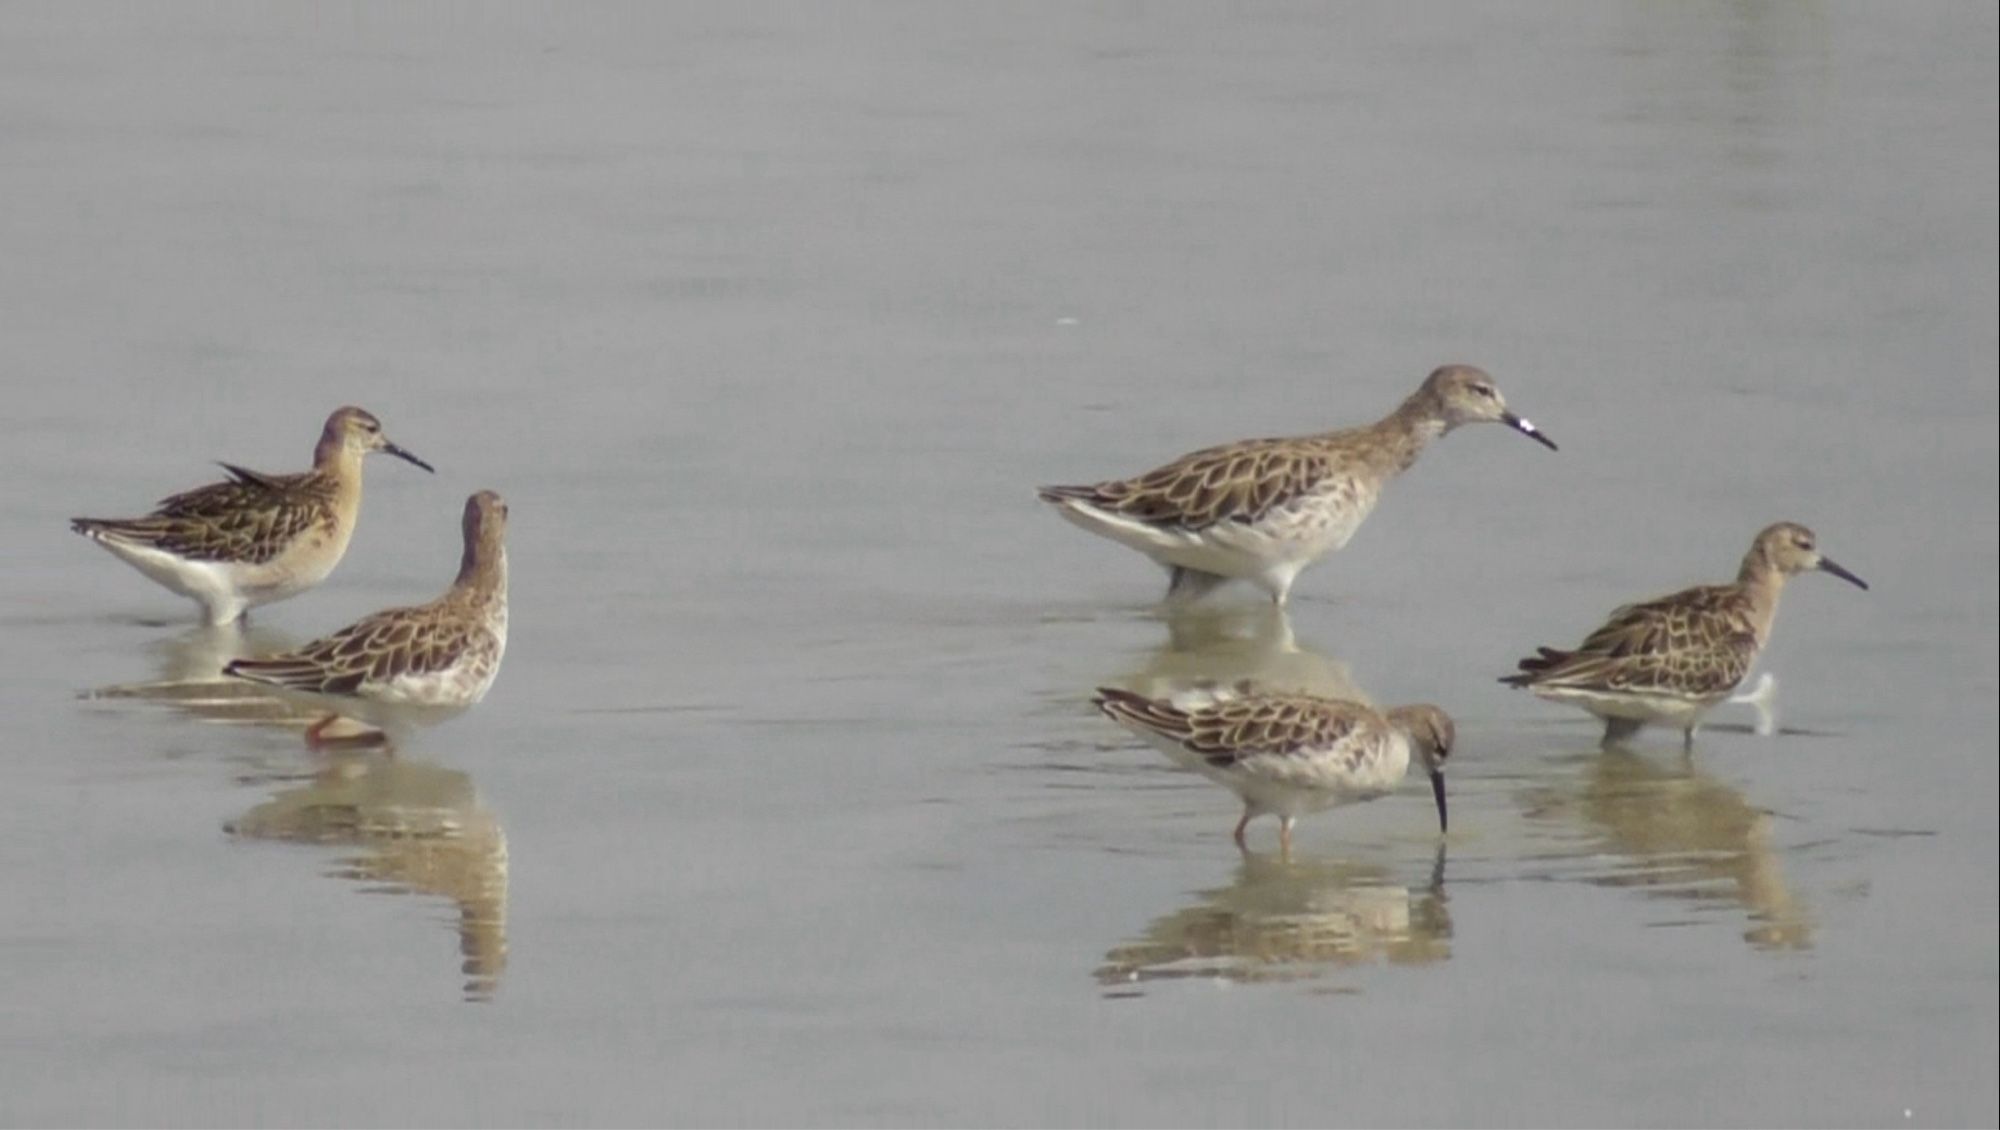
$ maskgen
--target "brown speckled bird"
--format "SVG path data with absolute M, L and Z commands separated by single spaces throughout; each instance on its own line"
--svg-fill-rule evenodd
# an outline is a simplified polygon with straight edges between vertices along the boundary
M 1260 692 L 1245 683 L 1234 687 L 1185 691 L 1168 699 L 1153 699 L 1117 688 L 1101 687 L 1093 701 L 1104 714 L 1150 742 L 1183 768 L 1191 769 L 1234 791 L 1244 802 L 1244 813 L 1233 831 L 1236 844 L 1246 849 L 1246 826 L 1256 816 L 1270 812 L 1279 818 L 1281 851 L 1289 854 L 1292 826 L 1298 816 L 1386 795 L 1400 783 L 1414 755 L 1429 775 L 1442 832 L 1448 825 L 1443 771 L 1456 737 L 1452 721 L 1440 708 L 1429 705 L 1402 706 L 1382 714 L 1365 705 L 1306 694 Z
M 482 700 L 498 673 L 507 639 L 507 563 L 504 545 L 508 508 L 498 494 L 485 490 L 468 498 L 462 520 L 464 547 L 459 572 L 447 592 L 427 605 L 384 610 L 286 654 L 230 662 L 223 673 L 271 687 L 284 697 L 328 713 L 307 731 L 307 742 L 317 744 L 323 730 L 341 715 L 393 732 L 411 721 L 459 712 Z
M 387 439 L 376 416 L 358 407 L 344 407 L 329 415 L 315 448 L 313 469 L 295 474 L 266 474 L 223 462 L 232 479 L 169 496 L 145 517 L 130 519 L 72 518 L 72 529 L 98 543 L 160 585 L 199 602 L 210 625 L 233 623 L 252 607 L 292 597 L 324 581 L 344 555 L 357 523 L 362 490 L 362 467 L 365 455 L 379 450 L 432 472 L 432 466 Z
M 1734 583 L 1693 587 L 1658 598 L 1621 607 L 1572 650 L 1544 647 L 1518 663 L 1520 673 L 1500 678 L 1501 683 L 1530 690 L 1544 699 L 1576 705 L 1607 722 L 1603 740 L 1607 745 L 1627 738 L 1647 723 L 1664 722 L 1680 726 L 1690 747 L 1702 717 L 1743 685 L 1772 632 L 1780 595 L 1789 576 L 1816 570 L 1830 573 L 1866 590 L 1868 584 L 1818 551 L 1815 533 L 1800 524 L 1781 521 L 1762 530 L 1743 560 Z
M 1502 422 L 1554 450 L 1556 445 L 1527 420 L 1510 411 L 1491 377 L 1469 365 L 1449 365 L 1437 369 L 1394 412 L 1373 425 L 1298 437 L 1247 440 L 1194 452 L 1138 477 L 1089 485 L 1041 487 L 1039 497 L 1076 525 L 1144 553 L 1169 570 L 1168 600 L 1194 599 L 1230 578 L 1248 580 L 1283 605 L 1296 575 L 1319 557 L 1343 547 L 1373 510 L 1386 483 L 1411 466 L 1430 442 L 1464 424 Z

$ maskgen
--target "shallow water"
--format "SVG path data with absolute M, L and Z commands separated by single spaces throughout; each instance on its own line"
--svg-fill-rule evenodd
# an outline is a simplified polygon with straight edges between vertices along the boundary
M 0 301 L 11 410 L 0 423 L 7 819 L 0 827 L 0 1123 L 1993 1123 L 1996 1110 L 1996 436 L 1995 17 L 1988 6 L 1602 6 L 602 8 L 0 8 Z M 1371 420 L 1447 359 L 1481 363 L 1563 451 L 1476 427 L 1433 448 L 1342 555 L 1304 574 L 1285 618 L 1253 607 L 1167 624 L 1151 566 L 1044 513 L 1030 487 L 1132 473 L 1207 442 Z M 1088 708 L 1095 684 L 1246 676 L 1394 702 L 1437 700 L 1459 719 L 1451 838 L 1440 850 L 1425 789 L 1304 821 L 1291 865 L 1234 850 L 1232 798 L 1172 769 Z M 1602 756 L 1585 721 L 1493 683 L 1531 645 L 1572 641 L 1615 602 L 1730 573 L 1756 529 L 1802 519 L 1873 592 L 1810 576 L 1793 585 L 1765 666 L 1779 678 L 1777 736 L 1729 707 L 1684 761 L 1672 733 Z M 491 486 L 512 504 L 513 620 L 508 662 L 489 701 L 387 758 L 309 756 L 281 711 L 201 685 L 226 655 L 293 644 L 448 581 L 464 495 Z M 327 410 L 359 402 L 440 473 L 374 460 L 360 533 L 326 586 L 260 613 L 245 639 L 197 631 L 191 607 L 63 530 L 68 515 L 129 513 L 232 462 L 300 468 Z

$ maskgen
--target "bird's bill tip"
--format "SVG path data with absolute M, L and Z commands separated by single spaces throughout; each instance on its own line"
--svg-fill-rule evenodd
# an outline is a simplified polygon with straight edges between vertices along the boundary
M 1527 419 L 1510 411 L 1503 414 L 1502 418 L 1504 423 L 1553 451 L 1559 450 L 1558 445 Z
M 435 473 L 435 469 L 432 465 L 405 449 L 393 443 L 385 443 L 382 450 L 386 453 L 402 459 L 431 473 Z
M 1827 572 L 1848 582 L 1865 591 L 1870 587 L 1867 582 L 1829 558 L 1822 557 L 1818 567 L 1820 571 Z
M 1440 834 L 1448 833 L 1448 814 L 1444 775 L 1441 770 L 1433 770 L 1430 774 L 1430 781 L 1440 822 Z

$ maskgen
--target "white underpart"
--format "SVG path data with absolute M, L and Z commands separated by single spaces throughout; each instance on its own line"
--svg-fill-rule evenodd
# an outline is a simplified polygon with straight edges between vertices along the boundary
M 1144 731 L 1139 733 L 1181 767 L 1196 772 L 1234 791 L 1256 815 L 1275 814 L 1287 820 L 1347 804 L 1377 799 L 1395 790 L 1404 777 L 1411 758 L 1408 741 L 1399 731 L 1371 731 L 1372 748 L 1350 766 L 1346 749 L 1303 755 L 1257 754 L 1226 766 L 1217 766 L 1172 738 Z
M 1742 691 L 1740 681 L 1734 693 L 1694 700 L 1671 694 L 1629 691 L 1617 692 L 1557 685 L 1531 687 L 1532 692 L 1544 699 L 1577 706 L 1600 718 L 1671 724 L 1685 729 L 1697 725 L 1707 713 L 1726 702 L 1752 705 L 1758 712 L 1757 733 L 1767 737 L 1775 732 L 1775 678 L 1766 672 L 1750 691 Z
M 383 682 L 364 682 L 360 690 L 362 696 L 383 704 L 457 708 L 469 707 L 481 701 L 496 679 L 507 642 L 507 616 L 504 604 L 487 617 L 485 627 L 497 643 L 491 662 L 478 665 L 463 659 L 442 670 L 418 675 L 398 674 Z
M 94 539 L 114 554 L 163 587 L 196 601 L 202 606 L 211 626 L 232 623 L 252 604 L 240 591 L 245 567 L 224 563 L 185 559 L 155 548 L 99 536 Z
M 1075 500 L 1065 500 L 1057 505 L 1063 516 L 1078 526 L 1146 554 L 1163 566 L 1188 568 L 1254 583 L 1282 603 L 1298 573 L 1316 559 L 1344 547 L 1373 508 L 1374 496 L 1344 482 L 1304 496 L 1249 523 L 1227 520 L 1199 529 L 1149 524 Z
M 135 544 L 101 532 L 92 532 L 92 539 L 157 583 L 202 605 L 210 625 L 234 623 L 249 608 L 285 599 L 320 584 L 338 563 L 340 555 L 302 555 L 307 567 L 287 567 L 282 556 L 277 561 L 258 564 L 187 559 L 147 545 Z
M 413 675 L 397 675 L 382 683 L 364 684 L 365 696 L 379 703 L 397 705 L 468 706 L 477 703 L 484 695 L 492 680 L 490 676 L 482 679 L 475 675 L 468 665 L 461 663 L 442 670 Z
M 1547 700 L 1567 703 L 1579 707 L 1600 718 L 1671 724 L 1685 728 L 1695 723 L 1722 699 L 1690 700 L 1676 695 L 1629 692 L 1610 692 L 1557 685 L 1530 687 L 1535 694 Z

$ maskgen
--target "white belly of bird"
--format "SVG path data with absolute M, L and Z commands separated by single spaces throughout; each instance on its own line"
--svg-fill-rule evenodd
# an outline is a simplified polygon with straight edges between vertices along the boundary
M 242 604 L 240 579 L 244 566 L 218 562 L 192 560 L 146 546 L 100 538 L 99 542 L 144 575 L 173 592 L 192 599 L 210 608 Z
M 493 681 L 493 670 L 491 665 L 463 663 L 441 670 L 417 675 L 398 675 L 384 682 L 368 684 L 365 689 L 366 697 L 378 702 L 401 705 L 469 706 L 481 700 Z
M 495 681 L 506 647 L 507 629 L 505 610 L 501 610 L 487 618 L 486 629 L 494 641 L 491 649 L 473 649 L 447 668 L 421 674 L 399 674 L 381 682 L 365 682 L 360 693 L 368 699 L 392 705 L 468 707 L 481 701 Z
M 1663 693 L 1614 692 L 1557 686 L 1532 688 L 1535 693 L 1546 700 L 1577 706 L 1600 718 L 1685 725 L 1689 720 L 1703 715 L 1728 697 L 1726 691 L 1723 695 L 1693 699 Z
M 1410 753 L 1407 739 L 1394 732 L 1371 734 L 1366 742 L 1314 753 L 1290 755 L 1257 754 L 1225 766 L 1216 766 L 1171 738 L 1148 734 L 1148 739 L 1179 766 L 1193 770 L 1235 792 L 1255 811 L 1294 817 L 1352 803 L 1376 799 L 1394 791 L 1406 774 Z
M 269 562 L 259 564 L 189 559 L 146 546 L 101 537 L 98 542 L 163 587 L 201 603 L 215 623 L 229 622 L 245 609 L 288 598 L 315 586 L 327 577 L 339 560 L 340 553 L 328 554 L 321 545 L 308 552 L 291 552 Z
M 1184 567 L 1222 576 L 1250 580 L 1288 580 L 1315 559 L 1344 547 L 1373 508 L 1375 496 L 1350 482 L 1336 481 L 1248 523 L 1228 520 L 1198 529 L 1147 524 L 1079 503 L 1065 504 L 1059 511 L 1077 525 L 1143 552 L 1163 565 Z

